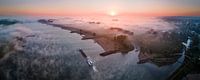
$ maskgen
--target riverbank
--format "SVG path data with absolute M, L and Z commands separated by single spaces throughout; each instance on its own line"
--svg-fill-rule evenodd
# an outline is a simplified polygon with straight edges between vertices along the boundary
M 100 52 L 100 56 L 105 56 L 119 52 L 122 53 L 128 53 L 128 52 L 133 50 L 134 48 L 134 47 L 131 40 L 130 41 L 130 36 L 133 36 L 133 31 L 131 34 L 130 31 L 125 30 L 121 29 L 122 30 L 118 31 L 111 29 L 101 29 L 97 31 L 95 30 L 86 29 L 82 29 L 75 27 L 71 27 L 73 26 L 59 24 L 53 23 L 53 20 L 51 19 L 47 20 L 43 19 L 41 19 L 37 21 L 43 24 L 51 25 L 55 27 L 59 27 L 63 29 L 71 31 L 71 33 L 76 33 L 82 35 L 82 40 L 91 39 L 92 39 L 103 48 L 105 52 L 101 53 Z

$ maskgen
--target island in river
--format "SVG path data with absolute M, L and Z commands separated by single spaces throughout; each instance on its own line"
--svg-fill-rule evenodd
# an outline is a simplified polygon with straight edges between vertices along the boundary
M 151 62 L 159 66 L 161 66 L 174 63 L 181 55 L 181 49 L 183 48 L 181 44 L 180 36 L 176 32 L 175 30 L 166 30 L 168 31 L 162 30 L 148 29 L 141 34 L 134 34 L 134 32 L 120 28 L 114 27 L 105 28 L 95 29 L 84 28 L 78 27 L 68 24 L 61 24 L 55 23 L 53 22 L 57 20 L 55 19 L 41 19 L 37 21 L 44 24 L 50 25 L 71 31 L 71 33 L 76 33 L 82 35 L 82 39 L 84 40 L 87 39 L 91 39 L 95 41 L 97 43 L 103 48 L 105 52 L 98 54 L 101 56 L 107 56 L 111 54 L 119 53 L 126 54 L 131 51 L 135 49 L 140 52 L 139 56 L 138 56 L 140 61 L 137 63 L 139 64 L 147 62 Z M 99 22 L 93 22 L 91 21 L 87 23 L 95 25 L 102 24 Z
M 198 29 L 199 24 L 197 23 L 193 24 L 193 19 L 188 19 L 192 22 L 177 22 L 176 26 L 172 26 L 175 24 L 171 19 L 167 20 L 169 18 L 155 18 L 150 21 L 142 21 L 136 22 L 128 20 L 123 22 L 127 24 L 123 24 L 122 22 L 124 18 L 114 19 L 109 18 L 111 24 L 107 24 L 109 21 L 102 20 L 84 19 L 74 18 L 68 19 L 71 17 L 63 19 L 43 19 L 39 21 L 37 17 L 38 22 L 32 21 L 32 17 L 30 24 L 28 20 L 18 24 L 11 24 L 8 26 L 1 25 L 0 38 L 1 57 L 0 64 L 0 76 L 3 80 L 10 79 L 61 79 L 74 80 L 78 79 L 95 80 L 141 80 L 160 80 L 167 79 L 167 77 L 181 65 L 183 64 L 182 60 L 184 56 L 182 52 L 183 47 L 182 42 L 186 42 L 188 35 L 195 39 L 193 41 L 194 50 L 191 51 L 196 51 L 196 54 L 198 54 L 198 40 L 200 39 L 196 39 L 191 35 L 199 33 Z M 95 64 L 99 72 L 97 73 L 93 73 L 93 70 L 85 63 L 83 58 L 77 49 L 83 49 L 87 56 L 89 56 L 96 61 Z M 189 29 L 187 24 L 178 25 L 182 23 L 191 23 L 188 25 L 192 25 Z M 178 20 L 179 21 L 188 21 L 183 19 Z M 135 20 L 137 18 L 131 18 L 131 20 Z M 140 22 L 146 23 L 141 25 Z M 79 22 L 83 22 L 80 25 Z M 194 52 L 190 53 L 194 55 Z M 127 23 L 127 21 L 131 21 Z M 112 24 L 114 23 L 118 25 Z
M 51 25 L 57 27 L 59 27 L 63 29 L 70 30 L 72 34 L 73 33 L 76 33 L 82 35 L 83 39 L 82 37 L 83 40 L 88 39 L 92 39 L 101 46 L 102 46 L 102 47 L 105 51 L 104 53 L 100 53 L 101 56 L 106 56 L 114 53 L 121 52 L 123 54 L 125 54 L 134 49 L 134 44 L 132 42 L 133 32 L 129 32 L 128 30 L 125 30 L 118 28 L 102 29 L 97 31 L 93 31 L 86 29 L 75 28 L 71 26 L 69 26 L 53 23 L 54 22 L 50 19 L 51 20 L 47 20 L 41 19 L 42 20 L 38 20 L 38 22 L 45 24 Z

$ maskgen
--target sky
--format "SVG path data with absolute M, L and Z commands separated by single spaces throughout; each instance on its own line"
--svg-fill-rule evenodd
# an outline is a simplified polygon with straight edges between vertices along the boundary
M 182 15 L 191 16 L 199 16 L 200 14 L 200 0 L 0 0 L 0 15 L 108 15 L 114 13 L 112 14 L 119 15 L 136 15 L 143 16 L 147 15 L 152 16 L 184 16 Z

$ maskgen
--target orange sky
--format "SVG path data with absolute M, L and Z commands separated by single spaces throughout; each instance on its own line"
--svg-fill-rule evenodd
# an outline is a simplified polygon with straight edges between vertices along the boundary
M 67 15 L 108 15 L 110 12 L 114 12 L 118 14 L 116 15 L 124 15 L 145 16 L 194 16 L 199 16 L 200 14 L 200 0 L 1 0 L 0 3 L 0 15 Z

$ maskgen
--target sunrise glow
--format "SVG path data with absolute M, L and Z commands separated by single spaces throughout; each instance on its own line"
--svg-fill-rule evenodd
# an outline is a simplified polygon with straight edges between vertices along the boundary
M 109 14 L 111 16 L 116 16 L 117 14 L 117 12 L 115 11 L 110 11 Z
M 168 0 L 76 0 L 78 1 L 70 0 L 58 0 L 60 1 L 52 0 L 3 0 L 1 1 L 0 2 L 0 15 L 62 15 L 66 16 L 67 15 L 101 15 L 118 16 L 120 11 L 120 15 L 126 15 L 141 16 L 145 15 L 152 16 L 182 16 L 186 15 L 187 16 L 200 15 L 200 8 L 199 10 L 200 4 L 199 6 L 200 1 L 198 0 L 183 0 L 185 1 L 179 0 L 174 1 Z

